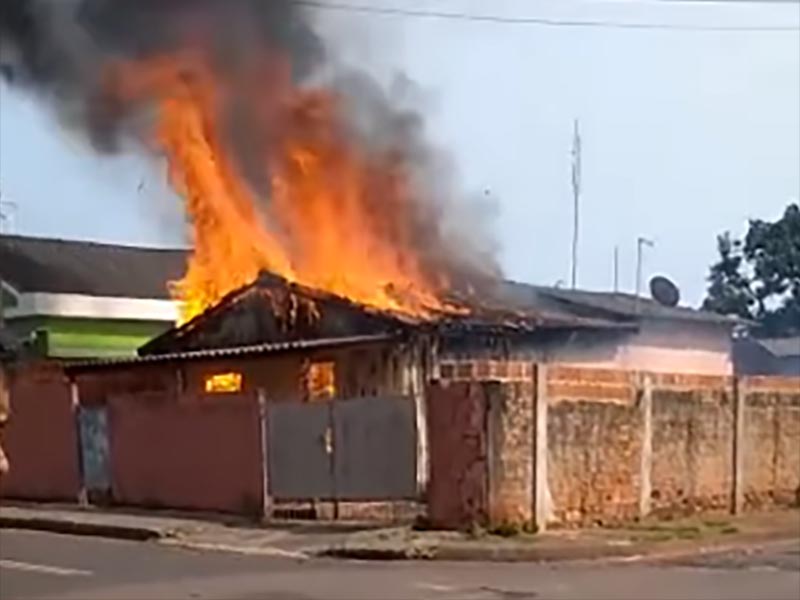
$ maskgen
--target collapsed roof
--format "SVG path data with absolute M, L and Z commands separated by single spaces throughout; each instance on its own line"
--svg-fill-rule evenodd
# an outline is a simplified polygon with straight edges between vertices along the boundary
M 489 282 L 467 295 L 453 296 L 452 301 L 469 309 L 462 314 L 444 312 L 433 319 L 420 318 L 361 305 L 332 294 L 293 283 L 273 274 L 263 272 L 256 281 L 228 295 L 217 305 L 180 327 L 174 328 L 140 348 L 139 354 L 143 356 L 235 347 L 313 338 L 328 339 L 380 334 L 393 335 L 408 331 L 426 331 L 442 335 L 479 334 L 526 335 L 535 331 L 563 329 L 636 329 L 641 317 L 733 324 L 732 320 L 714 314 L 690 309 L 665 307 L 647 299 L 640 299 L 627 295 L 568 291 L 507 282 Z

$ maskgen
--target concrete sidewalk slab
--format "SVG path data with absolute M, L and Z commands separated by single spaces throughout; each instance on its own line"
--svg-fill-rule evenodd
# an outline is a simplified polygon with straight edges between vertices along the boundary
M 694 517 L 667 522 L 647 521 L 623 527 L 579 530 L 553 530 L 536 535 L 523 534 L 505 537 L 483 533 L 476 535 L 455 532 L 415 531 L 400 528 L 352 535 L 340 545 L 323 549 L 320 555 L 337 558 L 363 560 L 419 560 L 533 562 L 576 561 L 630 561 L 676 557 L 691 554 L 719 552 L 779 541 L 795 542 L 800 552 L 800 510 L 784 510 L 735 518 L 728 517 Z
M 309 521 L 261 523 L 220 515 L 200 516 L 153 512 L 141 513 L 123 510 L 39 505 L 0 506 L 0 527 L 157 542 L 197 550 L 303 559 L 319 557 L 365 560 L 420 560 L 530 562 L 603 560 L 628 561 L 720 551 L 780 540 L 796 541 L 800 550 L 800 510 L 789 510 L 752 514 L 735 519 L 729 516 L 688 518 L 669 522 L 648 521 L 617 528 L 581 530 L 551 530 L 542 534 L 522 534 L 511 536 L 435 531 L 416 531 L 406 527 L 380 527 L 375 525 Z
M 355 532 L 365 532 L 376 528 L 375 524 L 284 521 L 269 524 L 234 516 L 216 514 L 188 515 L 170 511 L 152 511 L 145 513 L 139 511 L 63 505 L 14 504 L 0 506 L 0 528 L 36 530 L 75 535 L 104 537 L 137 541 L 151 541 L 198 550 L 232 552 L 251 555 L 280 556 L 290 558 L 305 558 L 316 553 L 321 549 L 339 545 Z
M 145 516 L 89 509 L 40 506 L 0 506 L 0 528 L 27 529 L 69 534 L 105 537 L 143 541 L 163 538 L 177 535 L 204 526 L 202 521 L 155 516 Z

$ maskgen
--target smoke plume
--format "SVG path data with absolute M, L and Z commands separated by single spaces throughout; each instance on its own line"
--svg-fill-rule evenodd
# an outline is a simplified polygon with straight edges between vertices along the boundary
M 293 86 L 320 86 L 317 75 L 330 57 L 307 9 L 291 0 L 2 0 L 0 18 L 0 62 L 7 82 L 36 94 L 59 114 L 66 125 L 85 135 L 99 152 L 117 152 L 131 139 L 153 147 L 153 112 L 164 98 L 149 94 L 148 86 L 131 83 L 130 73 L 114 65 L 144 64 L 169 56 L 201 57 L 202 65 L 213 73 L 214 85 L 220 87 L 214 106 L 219 126 L 219 141 L 233 169 L 244 178 L 266 211 L 270 202 L 270 151 L 286 125 L 270 113 L 273 95 L 276 103 L 289 82 Z M 399 103 L 364 73 L 338 71 L 323 84 L 335 94 L 335 110 L 342 112 L 347 134 L 363 155 L 395 172 L 400 168 L 410 175 L 415 191 L 402 233 L 394 229 L 390 219 L 373 217 L 384 230 L 380 235 L 401 237 L 424 254 L 425 269 L 432 271 L 497 270 L 491 254 L 463 242 L 482 234 L 457 227 L 458 201 L 445 156 L 428 142 L 421 114 Z M 303 136 L 325 141 L 330 134 L 315 115 L 324 110 L 307 101 L 292 125 Z M 368 211 L 378 215 L 394 210 L 378 192 L 369 202 Z M 189 60 L 180 76 L 190 83 L 205 76 L 191 66 L 197 63 Z

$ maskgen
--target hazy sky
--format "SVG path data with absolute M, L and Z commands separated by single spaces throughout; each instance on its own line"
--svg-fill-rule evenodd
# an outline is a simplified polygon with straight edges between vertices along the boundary
M 667 273 L 682 287 L 686 301 L 696 304 L 704 294 L 706 269 L 715 256 L 715 235 L 722 230 L 743 231 L 748 217 L 777 218 L 789 201 L 800 198 L 800 32 L 746 33 L 551 27 L 359 14 L 325 11 L 318 14 L 320 27 L 334 42 L 345 61 L 357 63 L 387 80 L 400 71 L 419 84 L 432 138 L 453 155 L 465 194 L 490 190 L 498 210 L 479 217 L 491 221 L 508 277 L 546 284 L 568 279 L 572 215 L 570 152 L 573 119 L 579 117 L 583 134 L 583 191 L 579 283 L 585 288 L 610 289 L 614 246 L 619 244 L 622 288 L 633 289 L 637 236 L 644 235 L 657 243 L 646 255 L 646 274 Z M 96 158 L 82 141 L 66 134 L 36 101 L 0 85 L 0 186 L 3 201 L 14 201 L 13 228 L 17 233 L 162 245 L 181 241 L 181 203 L 168 191 L 163 166 L 142 157 Z M 353 0 L 362 4 L 514 16 L 722 26 L 798 26 L 800 4 L 670 2 L 637 0 L 610 2 L 567 1 Z

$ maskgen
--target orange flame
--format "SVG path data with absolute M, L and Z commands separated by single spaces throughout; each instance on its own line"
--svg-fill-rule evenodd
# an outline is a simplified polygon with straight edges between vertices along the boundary
M 190 319 L 216 303 L 226 294 L 252 281 L 263 268 L 293 281 L 371 306 L 421 317 L 456 309 L 439 299 L 442 277 L 426 270 L 414 229 L 419 220 L 412 178 L 403 164 L 385 153 L 370 154 L 348 134 L 337 95 L 326 89 L 301 89 L 289 83 L 290 78 L 273 64 L 267 92 L 259 93 L 257 118 L 247 126 L 258 127 L 269 142 L 262 160 L 269 198 L 259 198 L 227 153 L 220 115 L 226 102 L 225 87 L 205 61 L 192 56 L 117 66 L 109 88 L 127 100 L 157 100 L 156 138 L 169 163 L 170 181 L 183 198 L 193 230 L 193 252 L 184 278 L 174 286 L 173 294 L 184 302 L 183 320 Z

